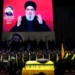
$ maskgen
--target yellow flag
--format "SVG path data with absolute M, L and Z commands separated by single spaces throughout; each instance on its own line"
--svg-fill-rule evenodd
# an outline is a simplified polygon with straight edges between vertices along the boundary
M 16 64 L 18 64 L 18 57 L 16 53 Z
M 24 64 L 24 53 L 22 53 L 22 61 Z
M 63 60 L 65 53 L 63 45 L 63 42 L 61 45 L 61 57 Z
M 43 53 L 42 58 L 44 58 L 44 54 Z
M 3 56 L 2 57 L 2 54 L 0 59 L 2 63 L 2 60 Z
M 69 53 L 67 52 L 64 58 L 65 59 L 67 59 L 69 55 Z
M 72 60 L 74 60 L 75 56 L 75 55 L 74 53 L 71 59 Z
M 56 55 L 56 61 L 60 60 L 59 59 L 59 57 L 57 53 Z

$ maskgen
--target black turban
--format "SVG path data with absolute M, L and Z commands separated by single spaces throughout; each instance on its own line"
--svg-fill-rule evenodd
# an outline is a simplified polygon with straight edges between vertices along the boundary
M 36 3 L 32 1 L 27 1 L 24 6 L 25 10 L 27 6 L 32 6 L 36 11 Z

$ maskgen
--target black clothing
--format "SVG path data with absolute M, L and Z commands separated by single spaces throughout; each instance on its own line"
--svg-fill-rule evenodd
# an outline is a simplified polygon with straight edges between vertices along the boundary
M 13 12 L 6 12 L 5 15 L 10 16 L 14 15 L 11 13 Z
M 17 26 L 17 22 L 16 25 L 9 31 L 13 32 L 17 31 L 18 32 L 25 31 L 29 32 L 32 31 L 30 32 L 35 31 L 50 31 L 50 30 L 47 26 L 45 22 L 43 20 L 43 24 L 39 24 L 36 16 L 35 17 L 33 21 L 27 21 L 26 17 L 24 15 L 22 18 L 21 24 L 18 28 Z
M 35 2 L 31 1 L 27 1 L 24 6 L 25 10 L 27 6 L 32 6 L 36 11 L 36 7 L 37 7 Z

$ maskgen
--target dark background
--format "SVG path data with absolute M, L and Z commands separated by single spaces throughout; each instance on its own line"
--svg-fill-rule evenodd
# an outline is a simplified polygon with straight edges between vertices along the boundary
M 55 32 L 55 36 L 57 43 L 61 43 L 62 42 L 66 44 L 66 45 L 73 46 L 74 48 L 75 44 L 75 8 L 74 4 L 75 6 L 74 1 L 70 0 L 59 0 L 61 1 L 57 0 L 53 0 L 54 10 L 54 22 Z

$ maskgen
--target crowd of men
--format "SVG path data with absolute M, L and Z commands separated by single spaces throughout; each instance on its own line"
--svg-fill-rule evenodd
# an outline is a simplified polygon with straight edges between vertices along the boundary
M 33 60 L 37 61 L 37 59 L 42 58 L 49 59 L 49 60 L 54 62 L 55 71 L 55 75 L 60 75 L 60 73 L 63 75 L 64 75 L 64 72 L 67 71 L 75 71 L 75 66 L 74 68 L 75 64 L 75 49 L 71 50 L 69 50 L 65 49 L 63 60 L 61 54 L 61 49 L 54 48 L 54 49 L 53 51 L 52 45 L 51 50 L 48 46 L 48 50 L 44 45 L 43 47 L 44 43 L 42 41 L 41 46 L 39 41 L 38 46 L 36 46 L 37 44 L 38 43 L 34 43 L 34 45 L 29 42 L 25 42 L 27 41 L 19 43 L 19 41 L 13 41 L 12 44 L 11 42 L 9 46 L 6 42 L 6 40 L 4 45 L 3 43 L 3 46 L 0 51 L 0 72 L 8 72 L 9 74 L 10 75 L 19 75 L 19 74 L 21 75 L 22 70 L 23 66 L 24 68 L 25 66 L 26 61 Z M 51 45 L 53 43 L 52 41 Z

